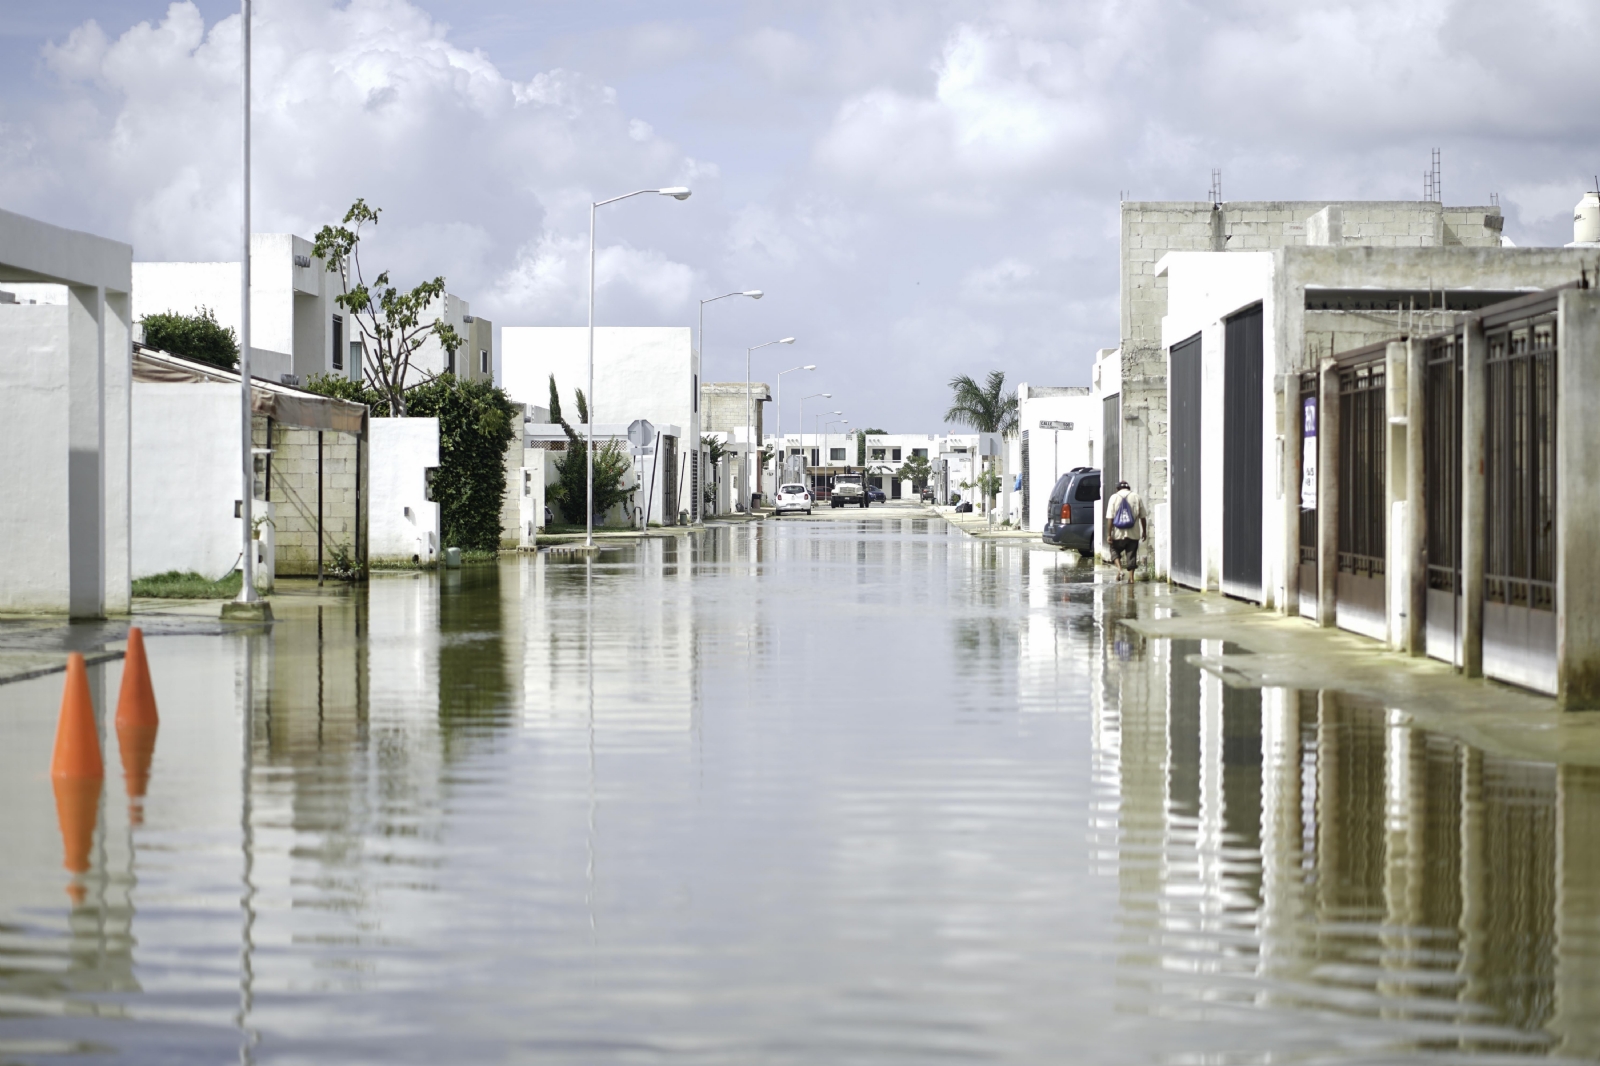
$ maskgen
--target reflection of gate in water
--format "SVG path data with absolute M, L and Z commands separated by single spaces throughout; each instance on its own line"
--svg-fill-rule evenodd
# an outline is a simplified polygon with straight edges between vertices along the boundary
M 1485 318 L 1486 374 L 1485 468 L 1486 510 L 1483 661 L 1485 675 L 1553 692 L 1556 685 L 1555 557 L 1556 299 Z
M 1355 352 L 1339 369 L 1339 436 L 1338 572 L 1336 578 L 1337 626 L 1382 640 L 1387 638 L 1385 571 L 1387 519 L 1387 430 L 1385 346 L 1380 344 Z
M 1461 551 L 1461 482 L 1462 334 L 1458 331 L 1426 339 L 1424 355 L 1426 380 L 1423 437 L 1423 486 L 1427 572 L 1425 627 L 1427 655 L 1460 665 L 1462 644 Z

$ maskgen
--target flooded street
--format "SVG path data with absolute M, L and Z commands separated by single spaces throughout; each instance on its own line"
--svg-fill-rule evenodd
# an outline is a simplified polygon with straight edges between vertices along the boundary
M 456 572 L 375 576 L 367 588 L 280 593 L 272 631 L 151 635 L 147 647 L 162 719 L 143 803 L 127 798 L 115 732 L 105 732 L 106 776 L 86 874 L 69 873 L 48 768 L 62 681 L 59 673 L 0 688 L 0 1062 L 468 1063 L 1384 1062 L 1600 1055 L 1600 769 L 1500 755 L 1413 725 L 1400 708 L 1313 688 L 1252 687 L 1200 663 L 1238 651 L 1222 641 L 1148 637 L 1118 621 L 1201 609 L 1201 598 L 1116 586 L 1068 554 L 969 538 L 940 521 L 890 509 L 857 517 L 726 525 L 581 556 L 522 555 Z M 122 663 L 89 668 L 99 713 L 115 703 Z

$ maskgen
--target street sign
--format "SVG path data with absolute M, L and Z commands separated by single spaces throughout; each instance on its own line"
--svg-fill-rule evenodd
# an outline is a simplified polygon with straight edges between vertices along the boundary
M 652 423 L 644 419 L 637 419 L 628 426 L 628 438 L 633 447 L 632 451 L 635 455 L 648 453 L 653 447 L 655 434 L 655 428 Z
M 1070 431 L 1074 430 L 1074 423 L 1069 421 L 1047 420 L 1041 420 L 1039 424 L 1041 429 L 1054 430 L 1063 430 Z

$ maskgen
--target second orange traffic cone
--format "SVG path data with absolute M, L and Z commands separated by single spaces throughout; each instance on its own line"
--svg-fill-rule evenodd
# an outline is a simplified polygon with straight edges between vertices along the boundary
M 130 801 L 130 821 L 137 826 L 143 822 L 142 802 L 147 790 L 159 719 L 141 629 L 134 627 L 130 629 L 115 723 L 124 773 L 126 792 Z

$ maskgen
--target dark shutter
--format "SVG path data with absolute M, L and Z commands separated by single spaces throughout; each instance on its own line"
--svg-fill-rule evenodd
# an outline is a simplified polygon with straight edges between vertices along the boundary
M 1258 305 L 1225 321 L 1224 411 L 1223 530 L 1222 591 L 1258 602 L 1262 599 L 1263 425 L 1263 309 Z
M 1202 348 L 1200 334 L 1171 347 L 1169 356 L 1169 463 L 1171 547 L 1170 569 L 1173 581 L 1194 588 L 1204 588 L 1201 549 L 1201 414 Z

